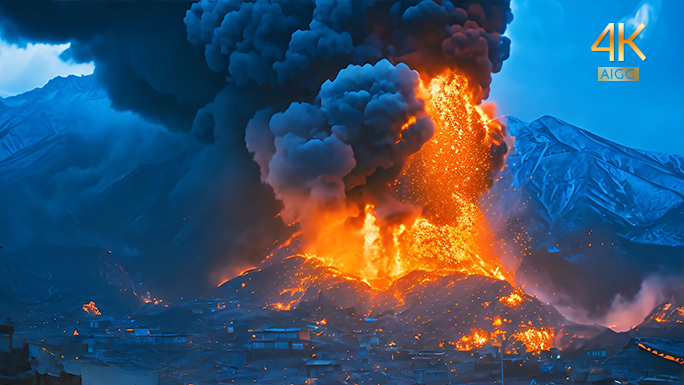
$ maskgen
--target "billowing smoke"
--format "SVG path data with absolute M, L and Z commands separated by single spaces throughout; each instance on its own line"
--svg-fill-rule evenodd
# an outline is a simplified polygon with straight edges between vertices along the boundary
M 270 119 L 261 112 L 247 126 L 247 146 L 261 167 L 262 179 L 274 189 L 276 197 L 284 203 L 283 218 L 288 223 L 301 223 L 306 226 L 315 226 L 318 219 L 328 211 L 349 210 L 353 200 L 363 198 L 363 202 L 382 203 L 391 196 L 391 183 L 399 174 L 408 156 L 417 151 L 433 134 L 433 123 L 424 111 L 423 102 L 416 97 L 419 75 L 404 64 L 394 66 L 385 59 L 374 65 L 350 66 L 342 70 L 333 81 L 327 81 L 322 85 L 315 105 L 304 103 L 293 103 L 283 112 L 274 114 Z M 401 129 L 411 116 L 415 117 L 415 122 Z
M 182 18 L 188 7 L 188 3 L 176 2 L 159 3 L 155 2 L 77 2 L 47 1 L 33 4 L 18 2 L 3 2 L 0 6 L 0 34 L 4 40 L 20 44 L 33 41 L 52 43 L 71 43 L 70 49 L 63 54 L 64 58 L 84 62 L 94 61 L 96 65 L 95 75 L 99 83 L 106 88 L 115 108 L 138 112 L 150 120 L 163 123 L 171 129 L 189 129 L 197 110 L 211 101 L 216 93 L 223 87 L 221 77 L 209 70 L 200 53 L 187 42 Z
M 420 68 L 422 74 L 434 76 L 448 68 L 459 68 L 470 75 L 479 89 L 477 93 L 482 99 L 488 96 L 492 72 L 498 72 L 509 53 L 510 40 L 502 35 L 512 18 L 508 0 L 492 1 L 313 1 L 275 2 L 265 1 L 247 2 L 233 1 L 219 2 L 203 0 L 192 6 L 185 19 L 189 41 L 204 48 L 206 60 L 212 70 L 227 75 L 229 80 L 237 84 L 278 85 L 298 88 L 302 87 L 315 92 L 324 80 L 335 77 L 338 70 L 350 64 L 374 63 L 385 57 L 394 63 L 405 62 L 412 68 Z
M 328 224 L 358 215 L 366 203 L 374 204 L 384 219 L 409 215 L 416 210 L 413 205 L 399 202 L 391 190 L 392 183 L 403 169 L 406 159 L 432 136 L 433 127 L 417 94 L 421 75 L 425 80 L 449 70 L 458 70 L 468 75 L 475 103 L 488 96 L 492 72 L 498 72 L 508 56 L 510 41 L 501 35 L 512 18 L 508 2 L 439 1 L 379 2 L 371 1 L 257 2 L 216 2 L 203 0 L 192 5 L 185 18 L 189 42 L 203 48 L 208 67 L 225 76 L 230 88 L 260 90 L 252 105 L 259 108 L 247 128 L 246 142 L 261 170 L 263 182 L 272 187 L 277 199 L 283 203 L 282 218 L 288 223 L 300 223 L 306 229 L 314 229 L 324 218 Z M 204 109 L 198 114 L 207 125 L 200 128 L 197 119 L 194 130 L 206 137 L 216 137 L 216 113 Z M 217 108 L 233 108 L 232 104 L 215 104 Z M 411 118 L 416 120 L 402 129 Z
M 283 204 L 283 220 L 304 223 L 311 212 L 337 206 L 357 211 L 360 201 L 400 207 L 393 212 L 411 209 L 390 196 L 387 182 L 397 176 L 406 160 L 432 135 L 432 122 L 425 116 L 423 103 L 416 94 L 420 76 L 431 77 L 453 68 L 468 75 L 476 101 L 488 97 L 491 73 L 499 71 L 508 54 L 510 42 L 503 34 L 512 17 L 508 0 L 406 1 L 200 1 L 193 4 L 181 2 L 48 2 L 42 3 L 0 2 L 0 30 L 3 39 L 20 44 L 26 42 L 72 43 L 64 59 L 95 63 L 95 77 L 117 109 L 134 111 L 149 121 L 165 124 L 171 130 L 190 132 L 186 139 L 202 149 L 186 175 L 168 188 L 173 196 L 190 196 L 204 189 L 219 197 L 193 202 L 194 212 L 202 213 L 193 232 L 203 236 L 182 238 L 204 243 L 199 248 L 185 243 L 183 250 L 203 250 L 210 262 L 199 264 L 211 272 L 221 265 L 256 263 L 274 240 L 287 235 L 276 215 Z M 169 266 L 195 265 L 187 252 L 146 257 Z M 185 269 L 166 267 L 169 277 L 181 276 Z M 130 201 L 146 199 L 141 196 L 129 196 Z M 417 121 L 401 129 L 411 117 Z

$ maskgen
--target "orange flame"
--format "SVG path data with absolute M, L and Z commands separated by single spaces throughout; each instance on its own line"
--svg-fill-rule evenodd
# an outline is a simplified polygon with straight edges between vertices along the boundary
M 483 109 L 472 103 L 473 96 L 466 77 L 455 73 L 448 73 L 432 79 L 427 87 L 422 85 L 420 92 L 426 103 L 426 111 L 435 123 L 435 136 L 410 158 L 403 173 L 395 182 L 397 197 L 404 202 L 411 202 L 423 206 L 425 215 L 399 223 L 388 223 L 379 217 L 373 204 L 367 204 L 356 225 L 344 220 L 350 213 L 340 213 L 340 218 L 330 216 L 321 227 L 318 237 L 305 247 L 308 255 L 317 257 L 346 274 L 357 277 L 378 289 L 386 288 L 394 280 L 418 268 L 440 274 L 462 273 L 477 274 L 501 280 L 511 280 L 491 251 L 483 246 L 492 244 L 485 218 L 479 207 L 479 197 L 487 188 L 491 158 L 490 150 L 494 133 L 501 134 L 501 126 L 490 118 Z M 401 127 L 402 132 L 417 121 L 412 115 Z
M 544 350 L 548 350 L 554 345 L 552 345 L 555 335 L 554 328 L 542 327 L 538 329 L 532 328 L 525 328 L 525 330 L 521 332 L 513 334 L 512 337 L 523 343 L 529 352 L 539 352 Z
M 489 337 L 487 332 L 481 329 L 471 329 L 471 335 L 463 335 L 460 340 L 455 343 L 456 349 L 463 351 L 467 351 L 479 348 L 483 346 L 489 341 Z
M 90 315 L 101 315 L 101 313 L 94 303 L 94 301 L 90 301 L 90 302 L 83 305 L 83 310 Z
M 529 300 L 524 292 L 522 288 L 518 288 L 513 291 L 507 296 L 499 298 L 499 301 L 510 307 L 515 307 L 519 305 L 526 300 L 530 301 Z

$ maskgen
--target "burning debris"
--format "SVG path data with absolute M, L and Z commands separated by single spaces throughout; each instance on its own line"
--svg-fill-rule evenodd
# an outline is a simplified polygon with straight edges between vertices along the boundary
M 513 334 L 511 337 L 523 343 L 527 349 L 527 351 L 538 352 L 548 350 L 553 346 L 553 342 L 555 337 L 554 328 L 541 327 L 537 329 L 520 325 L 523 331 Z
M 455 347 L 459 350 L 468 351 L 481 348 L 489 341 L 489 337 L 488 333 L 481 329 L 472 329 L 470 335 L 463 335 L 460 340 L 455 343 Z
M 82 308 L 87 314 L 92 316 L 101 315 L 101 313 L 93 301 L 89 301 L 91 302 L 84 304 Z
M 499 298 L 499 301 L 511 307 L 515 307 L 519 305 L 524 301 L 529 300 L 524 292 L 521 287 L 516 289 L 506 296 Z

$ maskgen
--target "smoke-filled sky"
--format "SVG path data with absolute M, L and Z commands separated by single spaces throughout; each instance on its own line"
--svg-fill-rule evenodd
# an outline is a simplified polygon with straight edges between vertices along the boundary
M 372 204 L 388 218 L 408 218 L 414 207 L 396 199 L 389 187 L 409 158 L 432 136 L 434 128 L 416 88 L 421 76 L 429 78 L 451 69 L 466 72 L 475 103 L 486 98 L 499 104 L 502 113 L 530 120 L 549 113 L 618 142 L 639 148 L 681 153 L 682 113 L 682 53 L 672 46 L 673 24 L 682 7 L 654 1 L 635 16 L 648 21 L 647 34 L 637 42 L 649 59 L 639 64 L 628 50 L 626 64 L 642 66 L 640 83 L 597 83 L 595 67 L 612 65 L 600 54 L 588 49 L 607 23 L 630 19 L 640 6 L 637 1 L 595 2 L 514 1 L 512 9 L 508 0 L 400 1 L 249 1 L 193 2 L 0 2 L 0 70 L 0 92 L 7 95 L 38 86 L 55 74 L 95 72 L 80 88 L 96 87 L 107 95 L 113 108 L 146 119 L 144 124 L 116 120 L 113 110 L 106 113 L 108 129 L 99 131 L 96 111 L 82 111 L 74 104 L 58 112 L 73 111 L 86 152 L 62 153 L 47 176 L 15 173 L 0 186 L 0 204 L 12 213 L 0 222 L 0 240 L 8 251 L 35 245 L 75 243 L 112 250 L 116 256 L 181 294 L 186 290 L 203 291 L 220 279 L 210 274 L 230 266 L 254 266 L 273 243 L 290 235 L 283 222 L 316 229 L 329 213 L 343 213 L 343 220 L 358 214 L 365 204 Z M 33 109 L 24 117 L 41 118 Z M 5 146 L 13 152 L 22 146 Z M 15 60 L 23 55 L 34 60 Z
M 513 40 L 510 57 L 500 73 L 493 76 L 491 100 L 498 104 L 500 113 L 531 121 L 543 115 L 555 116 L 614 141 L 631 147 L 653 151 L 684 154 L 684 75 L 680 69 L 684 67 L 684 51 L 672 45 L 672 37 L 684 35 L 684 25 L 678 21 L 684 10 L 684 1 L 638 0 L 563 1 L 553 0 L 513 0 L 511 6 L 515 17 L 506 34 Z M 0 98 L 14 95 L 43 85 L 54 76 L 93 73 L 93 63 L 77 63 L 59 55 L 68 48 L 68 44 L 12 44 L 0 40 Z M 625 65 L 641 67 L 641 80 L 637 83 L 598 83 L 593 75 L 597 66 L 621 65 L 607 61 L 607 53 L 590 52 L 590 46 L 608 22 L 644 22 L 647 26 L 636 43 L 648 58 L 644 63 L 627 47 Z M 657 127 L 658 135 L 653 135 L 653 127 Z

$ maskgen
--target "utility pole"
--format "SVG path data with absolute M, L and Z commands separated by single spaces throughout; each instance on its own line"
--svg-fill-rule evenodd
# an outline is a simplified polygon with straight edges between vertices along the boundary
M 500 363 L 501 369 L 500 367 L 501 375 L 501 385 L 504 385 L 504 374 L 503 355 L 503 339 L 500 348 Z M 505 341 L 505 338 L 504 339 Z

